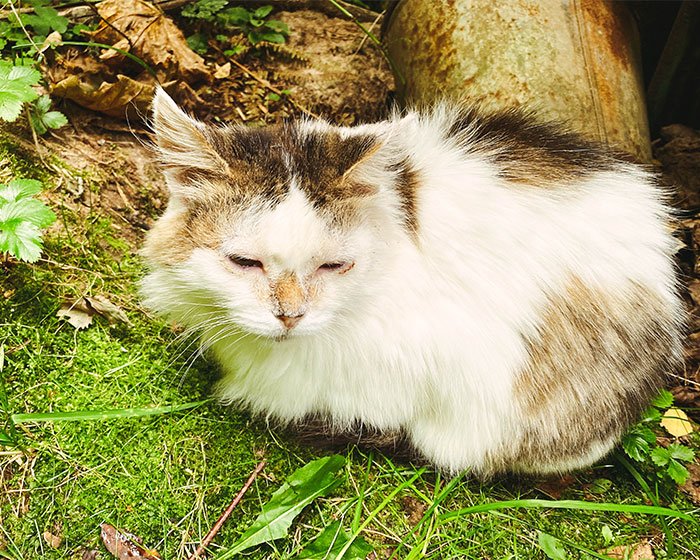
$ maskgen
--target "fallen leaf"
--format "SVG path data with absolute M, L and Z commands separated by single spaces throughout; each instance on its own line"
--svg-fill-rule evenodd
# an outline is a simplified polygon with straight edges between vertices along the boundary
M 62 537 L 54 534 L 49 531 L 44 531 L 42 535 L 44 539 L 48 546 L 54 549 L 58 549 L 61 545 L 63 541 Z
M 700 466 L 696 463 L 686 464 L 689 475 L 684 484 L 679 487 L 688 497 L 693 504 L 700 507 Z
M 613 559 L 618 560 L 655 560 L 652 548 L 648 541 L 642 541 L 644 542 L 628 545 L 624 545 L 613 547 L 604 551 L 604 554 Z
M 693 426 L 685 412 L 677 408 L 669 408 L 664 414 L 660 423 L 663 428 L 665 428 L 668 433 L 675 437 L 682 437 L 691 434 L 694 430 Z
M 43 42 L 39 50 L 39 53 L 42 53 L 52 46 L 60 45 L 63 40 L 61 35 L 58 31 L 54 31 L 49 34 Z
M 74 75 L 60 81 L 52 87 L 52 95 L 69 99 L 86 108 L 106 114 L 110 116 L 124 118 L 131 118 L 147 113 L 155 91 L 154 84 L 140 82 L 123 75 L 118 75 L 115 82 L 103 82 L 96 84 L 81 81 L 79 77 Z
M 80 560 L 95 560 L 98 558 L 99 552 L 98 550 L 83 550 L 82 554 L 81 555 Z
M 563 493 L 573 485 L 576 481 L 575 477 L 571 475 L 566 475 L 559 478 L 548 479 L 538 484 L 535 488 L 550 498 L 557 500 L 561 499 Z
M 117 321 L 130 324 L 128 317 L 124 311 L 105 297 L 100 295 L 96 296 L 83 298 L 92 309 L 98 314 L 112 322 Z
M 92 315 L 85 306 L 78 305 L 79 301 L 72 304 L 68 303 L 63 303 L 61 307 L 57 312 L 56 316 L 60 318 L 66 318 L 66 319 L 70 325 L 79 330 L 84 329 L 90 326 L 92 322 Z
M 100 524 L 101 532 L 101 536 L 104 546 L 113 556 L 119 560 L 161 560 L 161 556 L 157 551 L 145 548 L 140 543 L 136 542 L 136 537 L 127 533 L 121 532 L 111 525 L 106 523 Z
M 216 64 L 215 66 L 216 70 L 214 74 L 214 78 L 221 79 L 229 77 L 231 70 L 231 62 L 226 62 L 225 64 L 221 65 Z
M 105 0 L 96 5 L 98 12 L 103 21 L 92 35 L 96 42 L 106 43 L 130 53 L 146 62 L 156 73 L 161 81 L 179 78 L 190 82 L 210 79 L 210 74 L 202 58 L 189 47 L 182 32 L 164 12 L 150 3 L 143 0 Z M 100 59 L 121 65 L 125 55 L 111 49 L 104 52 Z
M 111 322 L 117 321 L 131 324 L 125 312 L 106 298 L 102 296 L 87 296 L 74 300 L 65 302 L 57 312 L 57 317 L 61 318 L 65 317 L 69 323 L 77 329 L 84 329 L 91 325 L 93 315 L 99 315 Z

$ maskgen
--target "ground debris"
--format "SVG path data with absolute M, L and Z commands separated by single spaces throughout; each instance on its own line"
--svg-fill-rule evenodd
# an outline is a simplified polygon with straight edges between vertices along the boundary
M 655 560 L 655 558 L 651 544 L 647 539 L 641 542 L 627 545 L 616 546 L 602 552 L 611 559 L 628 560 Z
M 161 560 L 161 556 L 157 551 L 145 548 L 139 543 L 140 539 L 129 533 L 121 532 L 111 525 L 106 523 L 100 524 L 101 532 L 101 536 L 104 546 L 113 556 L 119 560 Z
M 64 318 L 74 327 L 79 330 L 84 329 L 90 326 L 94 315 L 99 315 L 111 322 L 119 322 L 131 324 L 125 312 L 120 308 L 104 296 L 84 296 L 76 300 L 72 300 L 64 303 L 57 312 L 57 317 Z
M 696 463 L 692 463 L 685 466 L 690 474 L 684 484 L 680 486 L 680 488 L 693 504 L 700 507 L 700 464 Z

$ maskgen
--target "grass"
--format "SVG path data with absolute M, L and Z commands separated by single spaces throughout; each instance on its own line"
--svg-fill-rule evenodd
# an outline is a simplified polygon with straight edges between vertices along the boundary
M 0 412 L 0 428 L 9 415 L 15 415 L 17 445 L 0 449 L 0 556 L 17 560 L 80 558 L 83 550 L 100 549 L 99 526 L 104 521 L 134 533 L 168 559 L 186 558 L 241 487 L 263 455 L 268 465 L 214 541 L 221 546 L 231 545 L 258 514 L 262 505 L 290 473 L 319 455 L 313 450 L 295 445 L 247 414 L 207 401 L 217 369 L 205 359 L 190 360 L 191 350 L 167 327 L 140 308 L 135 285 L 143 272 L 141 261 L 104 215 L 95 212 L 80 218 L 67 208 L 56 207 L 59 223 L 47 237 L 44 259 L 35 265 L 13 264 L 1 271 L 0 338 L 4 359 L 0 374 L 0 397 L 7 397 L 7 410 Z M 319 499 L 296 520 L 288 537 L 242 554 L 251 559 L 291 559 L 328 524 L 339 519 L 346 533 L 364 538 L 374 546 L 379 558 L 512 559 L 547 558 L 539 544 L 542 532 L 559 538 L 569 558 L 605 558 L 605 548 L 653 539 L 656 558 L 697 558 L 700 547 L 698 525 L 670 515 L 653 515 L 655 505 L 693 512 L 692 507 L 675 489 L 642 472 L 643 485 L 620 463 L 600 465 L 580 474 L 553 508 L 533 480 L 505 477 L 484 483 L 465 477 L 446 480 L 434 472 L 392 462 L 388 458 L 350 448 L 343 483 L 329 498 Z M 90 327 L 79 332 L 55 315 L 63 300 L 87 295 L 104 295 L 127 312 L 130 325 L 96 318 Z M 0 144 L 5 173 L 51 180 L 33 161 L 7 142 Z M 61 538 L 61 544 L 54 549 L 43 535 L 46 531 Z M 158 408 L 190 403 L 193 407 L 164 413 Z M 68 413 L 49 422 L 37 413 Z M 75 418 L 90 410 L 100 417 Z M 608 485 L 593 484 L 603 478 L 612 482 Z

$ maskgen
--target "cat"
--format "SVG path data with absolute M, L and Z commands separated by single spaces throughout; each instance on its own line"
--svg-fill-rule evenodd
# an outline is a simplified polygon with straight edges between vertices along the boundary
M 195 333 L 224 369 L 217 395 L 285 425 L 319 418 L 331 433 L 359 426 L 378 433 L 403 434 L 418 455 L 444 473 L 470 472 L 486 477 L 500 472 L 561 473 L 589 466 L 609 453 L 682 359 L 684 310 L 679 296 L 674 261 L 673 215 L 654 174 L 555 124 L 542 123 L 523 111 L 482 114 L 473 108 L 442 105 L 426 111 L 409 110 L 378 123 L 344 127 L 312 119 L 261 128 L 205 125 L 184 113 L 162 89 L 152 103 L 155 143 L 171 197 L 166 211 L 150 231 L 143 250 L 149 269 L 141 288 L 147 306 Z

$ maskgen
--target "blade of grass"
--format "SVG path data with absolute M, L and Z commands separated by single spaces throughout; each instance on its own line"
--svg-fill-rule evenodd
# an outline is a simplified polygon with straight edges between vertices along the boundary
M 661 506 L 657 494 L 652 491 L 646 480 L 642 476 L 640 472 L 631 464 L 621 452 L 616 452 L 615 457 L 631 475 L 639 485 L 648 498 L 650 499 L 655 506 Z M 675 545 L 672 533 L 664 517 L 660 519 L 662 525 L 662 529 L 665 535 L 667 544 L 667 551 L 670 556 L 675 556 Z
M 395 496 L 405 488 L 409 486 L 425 472 L 426 468 L 422 467 L 409 479 L 398 486 L 372 511 L 361 525 L 355 530 L 353 530 L 345 546 L 338 552 L 337 557 L 338 560 L 342 559 L 344 555 L 350 548 L 357 537 L 386 506 Z
M 656 506 L 615 504 L 611 503 L 598 503 L 575 500 L 559 500 L 522 499 L 480 504 L 440 515 L 439 520 L 445 521 L 465 515 L 477 513 L 487 513 L 504 509 L 515 508 L 540 508 L 563 509 L 573 509 L 589 511 L 603 511 L 623 513 L 637 513 L 678 518 L 698 524 L 698 520 L 684 512 L 668 508 Z
M 86 421 L 141 417 L 159 415 L 182 411 L 198 407 L 210 401 L 210 399 L 176 405 L 171 405 L 156 407 L 116 409 L 89 411 L 59 412 L 49 413 L 23 413 L 11 414 L 10 419 L 16 424 L 61 422 L 72 421 Z

